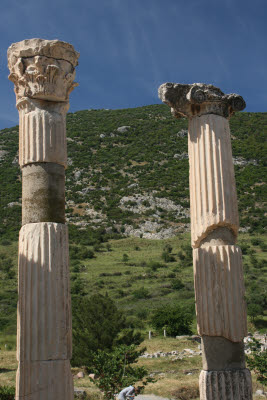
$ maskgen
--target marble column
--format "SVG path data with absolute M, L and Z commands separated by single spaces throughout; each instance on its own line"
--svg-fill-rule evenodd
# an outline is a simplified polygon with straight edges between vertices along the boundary
M 225 95 L 219 88 L 205 84 L 182 84 L 166 83 L 159 87 L 159 98 L 170 107 L 173 115 L 178 118 L 188 118 L 189 122 L 188 146 L 190 169 L 190 194 L 191 238 L 193 253 L 196 310 L 198 331 L 202 338 L 203 360 L 203 369 L 200 375 L 200 400 L 252 400 L 251 376 L 245 365 L 243 338 L 246 336 L 247 328 L 246 306 L 244 299 L 244 285 L 241 250 L 236 244 L 239 224 L 236 191 L 229 126 L 229 119 L 232 114 L 245 108 L 245 102 L 241 96 L 234 94 Z
M 69 277 L 68 230 L 65 224 L 65 169 L 67 165 L 66 129 L 66 114 L 69 107 L 69 94 L 77 84 L 73 82 L 79 55 L 70 44 L 57 40 L 30 39 L 13 44 L 8 48 L 8 64 L 10 71 L 9 79 L 15 84 L 16 103 L 19 113 L 19 162 L 22 172 L 22 226 L 19 237 L 19 290 L 17 328 L 17 353 L 18 365 L 16 385 L 16 399 L 35 400 L 73 400 L 73 384 L 70 366 L 72 347 L 71 307 Z

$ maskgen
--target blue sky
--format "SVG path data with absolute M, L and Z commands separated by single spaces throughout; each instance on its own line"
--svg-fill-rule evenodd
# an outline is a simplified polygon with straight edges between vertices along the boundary
M 0 47 L 0 129 L 18 124 L 18 117 L 12 83 L 7 79 L 8 74 L 6 52 L 10 44 L 27 38 L 38 37 L 48 39 L 60 39 L 71 43 L 81 53 L 76 78 L 80 86 L 70 95 L 70 111 L 94 108 L 126 108 L 158 103 L 157 89 L 160 84 L 168 81 L 184 83 L 202 82 L 211 83 L 219 87 L 226 93 L 234 92 L 242 95 L 247 103 L 246 111 L 258 112 L 267 112 L 267 0 L 24 0 L 1 0 Z

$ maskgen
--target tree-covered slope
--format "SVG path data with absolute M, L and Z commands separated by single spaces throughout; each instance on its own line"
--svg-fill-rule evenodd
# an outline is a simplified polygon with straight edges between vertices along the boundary
M 187 119 L 176 120 L 172 117 L 168 107 L 164 105 L 153 105 L 134 109 L 114 110 L 88 110 L 67 114 L 68 168 L 66 172 L 66 208 L 68 222 L 77 226 L 77 229 L 103 228 L 107 231 L 146 237 L 169 237 L 180 231 L 189 230 L 189 199 L 187 141 Z M 238 113 L 230 120 L 239 205 L 241 227 L 263 232 L 264 226 L 264 204 L 266 197 L 266 187 L 263 182 L 266 175 L 266 151 L 267 113 Z M 21 190 L 20 173 L 17 162 L 18 140 L 18 127 L 0 130 L 1 221 L 1 234 L 10 238 L 16 236 L 20 226 L 21 202 Z

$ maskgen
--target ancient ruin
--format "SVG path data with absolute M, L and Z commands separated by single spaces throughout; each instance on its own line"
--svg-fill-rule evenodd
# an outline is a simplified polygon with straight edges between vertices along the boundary
M 9 79 L 15 84 L 16 103 L 19 113 L 19 161 L 22 172 L 22 225 L 19 238 L 19 289 L 17 343 L 17 358 L 19 362 L 16 385 L 16 399 L 39 400 L 73 400 L 73 386 L 70 363 L 72 349 L 71 338 L 71 307 L 69 283 L 68 232 L 65 222 L 65 169 L 67 165 L 66 131 L 65 124 L 66 113 L 69 107 L 69 94 L 77 84 L 73 82 L 79 55 L 70 44 L 57 40 L 30 39 L 13 44 L 8 48 L 8 64 L 10 71 Z
M 246 308 L 244 300 L 244 287 L 241 252 L 240 248 L 235 245 L 238 231 L 238 215 L 236 190 L 228 119 L 236 111 L 241 111 L 246 107 L 242 97 L 235 94 L 225 95 L 219 88 L 205 84 L 183 84 L 165 83 L 159 87 L 159 98 L 171 108 L 173 115 L 178 118 L 187 117 L 189 121 L 189 136 L 188 140 L 190 171 L 190 197 L 191 233 L 193 252 L 196 307 L 198 330 L 202 337 L 203 367 L 200 376 L 200 400 L 252 400 L 251 373 L 245 367 L 245 363 L 243 339 L 246 335 Z

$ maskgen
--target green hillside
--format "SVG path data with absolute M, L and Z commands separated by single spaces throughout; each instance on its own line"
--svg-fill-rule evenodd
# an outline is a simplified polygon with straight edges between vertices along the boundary
M 164 105 L 153 105 L 134 109 L 116 110 L 86 110 L 67 115 L 68 167 L 66 173 L 66 214 L 70 231 L 71 280 L 73 297 L 94 292 L 109 293 L 121 308 L 126 310 L 132 323 L 142 327 L 149 318 L 149 311 L 162 303 L 177 301 L 190 306 L 194 304 L 193 276 L 190 242 L 187 138 L 187 119 L 175 120 L 171 115 L 168 107 Z M 239 203 L 241 234 L 239 239 L 244 255 L 249 302 L 258 307 L 258 312 L 261 316 L 266 302 L 264 271 L 266 273 L 266 241 L 263 237 L 266 225 L 266 186 L 263 181 L 266 176 L 266 153 L 267 113 L 237 113 L 231 120 L 231 133 Z M 21 218 L 21 177 L 18 165 L 18 127 L 0 130 L 0 162 L 1 190 L 0 225 L 0 331 L 14 334 L 16 321 L 17 284 L 16 279 L 17 241 Z M 172 247 L 169 260 L 162 255 L 167 244 Z M 263 318 L 259 328 L 265 324 Z
M 109 232 L 130 233 L 138 236 L 147 232 L 161 232 L 163 237 L 168 237 L 180 231 L 189 230 L 189 202 L 187 140 L 187 119 L 176 120 L 172 117 L 166 105 L 154 105 L 134 109 L 116 110 L 90 110 L 67 114 L 67 126 L 69 167 L 66 175 L 66 191 L 67 217 L 69 222 L 79 227 L 105 228 Z M 264 202 L 266 198 L 266 187 L 263 182 L 266 175 L 266 155 L 267 113 L 238 113 L 230 120 L 231 126 L 232 142 L 238 193 L 241 227 L 262 233 L 266 222 L 264 214 Z M 0 130 L 0 157 L 1 197 L 0 223 L 2 237 L 16 238 L 20 225 L 20 202 L 21 190 L 20 173 L 17 162 L 18 142 L 18 127 Z

